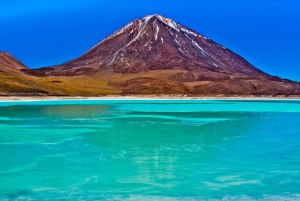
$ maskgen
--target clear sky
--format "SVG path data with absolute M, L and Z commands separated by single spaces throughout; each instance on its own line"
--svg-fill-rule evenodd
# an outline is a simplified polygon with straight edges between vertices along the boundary
M 35 68 L 63 63 L 79 56 L 107 36 L 129 22 L 137 18 L 141 18 L 149 14 L 160 14 L 186 26 L 204 35 L 239 54 L 255 66 L 269 74 L 300 81 L 300 0 L 262 0 L 258 1 L 248 0 L 149 0 L 31 0 L 0 0 L 0 51 L 5 51 L 10 53 L 30 68 Z

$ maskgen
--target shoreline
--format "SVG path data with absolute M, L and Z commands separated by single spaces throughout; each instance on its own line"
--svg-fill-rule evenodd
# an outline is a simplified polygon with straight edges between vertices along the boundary
M 287 96 L 289 97 L 283 96 L 200 96 L 178 95 L 167 95 L 117 95 L 97 96 L 93 97 L 79 96 L 0 96 L 0 102 L 15 101 L 41 101 L 62 100 L 300 100 L 300 96 Z

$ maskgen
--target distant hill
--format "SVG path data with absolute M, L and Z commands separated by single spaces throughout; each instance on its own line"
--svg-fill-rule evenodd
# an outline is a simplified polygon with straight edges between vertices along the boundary
M 9 54 L 5 52 L 0 52 L 0 95 L 30 95 L 37 94 L 45 92 L 46 91 L 38 90 L 39 86 L 34 84 L 31 78 L 31 76 L 29 76 L 22 72 L 21 70 L 27 69 L 28 70 L 29 69 L 12 56 Z

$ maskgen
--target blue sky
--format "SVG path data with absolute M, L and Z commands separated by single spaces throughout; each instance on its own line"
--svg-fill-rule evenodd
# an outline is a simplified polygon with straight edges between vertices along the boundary
M 146 1 L 138 0 L 52 0 L 0 0 L 0 51 L 5 51 L 10 53 L 30 68 L 35 68 L 59 64 L 79 56 L 107 36 L 129 22 L 137 18 L 141 18 L 149 14 L 160 14 L 186 26 L 210 38 L 216 42 L 227 47 L 240 55 L 257 67 L 269 74 L 300 81 L 300 1 L 294 0 L 262 0 L 258 1 L 244 0 L 237 1 L 231 0 L 182 0 L 151 0 Z

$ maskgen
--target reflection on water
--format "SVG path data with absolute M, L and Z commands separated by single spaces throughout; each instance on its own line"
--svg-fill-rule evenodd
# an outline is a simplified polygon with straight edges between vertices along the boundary
M 194 104 L 162 105 L 145 103 L 136 105 L 123 103 L 103 104 L 79 104 L 65 105 L 61 104 L 13 105 L 0 107 L 0 152 L 0 198 L 17 199 L 43 199 L 51 197 L 61 199 L 136 199 L 196 199 L 220 199 L 231 198 L 264 199 L 269 196 L 285 199 L 297 196 L 300 178 L 298 169 L 300 162 L 299 152 L 300 128 L 300 113 L 295 111 L 295 101 L 291 107 L 288 103 L 279 103 L 281 109 L 286 104 L 287 111 L 277 112 L 273 104 L 278 106 L 277 102 L 268 104 L 264 102 L 258 103 L 268 107 L 262 111 L 246 112 L 246 108 L 255 108 L 254 102 L 246 102 L 230 101 L 230 107 L 238 110 L 225 108 L 223 102 L 212 102 L 200 105 Z M 190 111 L 193 107 L 198 109 Z M 221 111 L 215 110 L 222 107 Z
M 86 106 L 78 105 L 39 105 L 35 106 L 29 105 L 15 105 L 17 106 L 12 106 L 2 107 L 0 111 L 0 116 L 2 117 L 13 118 L 34 118 L 38 117 L 39 118 L 43 117 L 60 118 L 79 118 L 90 117 L 94 115 L 94 114 L 101 115 L 105 115 L 109 113 L 109 112 L 108 108 L 111 106 L 105 105 L 84 105 Z

